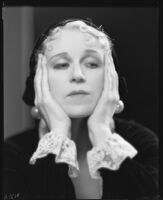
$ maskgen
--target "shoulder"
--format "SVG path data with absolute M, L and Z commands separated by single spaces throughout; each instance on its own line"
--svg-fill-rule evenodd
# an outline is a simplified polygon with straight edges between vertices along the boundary
M 10 137 L 5 140 L 4 145 L 4 152 L 6 156 L 21 155 L 23 156 L 21 157 L 27 157 L 27 160 L 35 150 L 37 146 L 39 138 L 38 137 L 38 133 L 36 129 L 34 127 L 33 129 L 29 129 L 15 134 L 15 135 Z
M 155 147 L 155 149 L 158 148 L 158 137 L 156 133 L 147 127 L 139 123 L 134 120 L 129 120 L 118 118 L 116 118 L 114 119 L 115 123 L 115 132 L 116 132 L 133 145 L 138 149 L 147 149 L 150 147 Z
M 136 121 L 131 119 L 131 120 L 124 119 L 120 118 L 114 118 L 115 126 L 115 131 L 116 131 L 120 134 L 125 137 L 128 137 L 141 134 L 141 136 L 148 136 L 156 139 L 157 141 L 158 137 L 157 134 L 149 128 Z

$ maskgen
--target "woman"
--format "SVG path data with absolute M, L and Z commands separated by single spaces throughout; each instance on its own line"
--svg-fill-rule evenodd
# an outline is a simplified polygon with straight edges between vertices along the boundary
M 16 136 L 7 140 L 5 146 L 5 193 L 7 198 L 9 194 L 17 194 L 16 198 L 25 199 L 64 199 L 69 198 L 78 199 L 128 199 L 141 198 L 156 199 L 158 192 L 158 140 L 156 136 L 152 131 L 133 121 L 128 121 L 116 118 L 114 114 L 122 112 L 124 105 L 122 101 L 124 97 L 124 80 L 120 76 L 115 52 L 111 40 L 101 27 L 97 27 L 91 22 L 85 20 L 71 19 L 62 22 L 56 25 L 52 25 L 38 40 L 32 54 L 30 64 L 30 74 L 27 80 L 27 86 L 24 94 L 23 99 L 28 105 L 33 106 L 31 114 L 39 120 L 39 126 L 32 130 L 27 131 L 23 134 Z

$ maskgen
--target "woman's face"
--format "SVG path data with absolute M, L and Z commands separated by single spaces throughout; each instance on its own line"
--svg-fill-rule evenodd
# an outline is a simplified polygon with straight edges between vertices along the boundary
M 94 36 L 90 36 L 94 42 L 90 44 L 87 40 L 86 35 L 78 30 L 62 30 L 61 34 L 57 38 L 46 43 L 47 47 L 45 51 L 45 55 L 47 59 L 47 65 L 48 71 L 49 85 L 52 97 L 56 100 L 69 117 L 74 118 L 85 117 L 91 115 L 102 93 L 104 84 L 104 66 L 103 59 L 104 55 L 103 50 L 99 47 L 99 42 Z M 77 94 L 71 95 L 72 92 L 80 90 L 84 91 L 88 94 Z

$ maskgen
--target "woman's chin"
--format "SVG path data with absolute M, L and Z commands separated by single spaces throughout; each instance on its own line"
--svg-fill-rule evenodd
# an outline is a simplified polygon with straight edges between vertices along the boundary
M 84 118 L 89 116 L 89 114 L 70 114 L 69 117 L 72 118 Z
M 84 109 L 82 110 L 71 110 L 70 112 L 70 110 L 66 112 L 69 117 L 72 118 L 82 118 L 90 116 L 92 113 L 93 109 Z

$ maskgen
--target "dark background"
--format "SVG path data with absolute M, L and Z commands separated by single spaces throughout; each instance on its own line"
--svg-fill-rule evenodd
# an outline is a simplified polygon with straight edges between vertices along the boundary
M 124 111 L 118 116 L 128 119 L 132 119 L 150 128 L 158 134 L 158 67 L 159 39 L 158 35 L 159 27 L 159 15 L 157 7 L 91 7 L 93 8 L 81 7 L 34 7 L 34 40 L 36 40 L 40 33 L 45 30 L 45 28 L 55 21 L 58 22 L 64 19 L 73 18 L 80 18 L 82 19 L 91 18 L 96 25 L 103 25 L 104 30 L 108 33 L 113 40 L 116 51 L 118 55 L 121 72 L 126 77 L 128 88 L 128 96 Z

